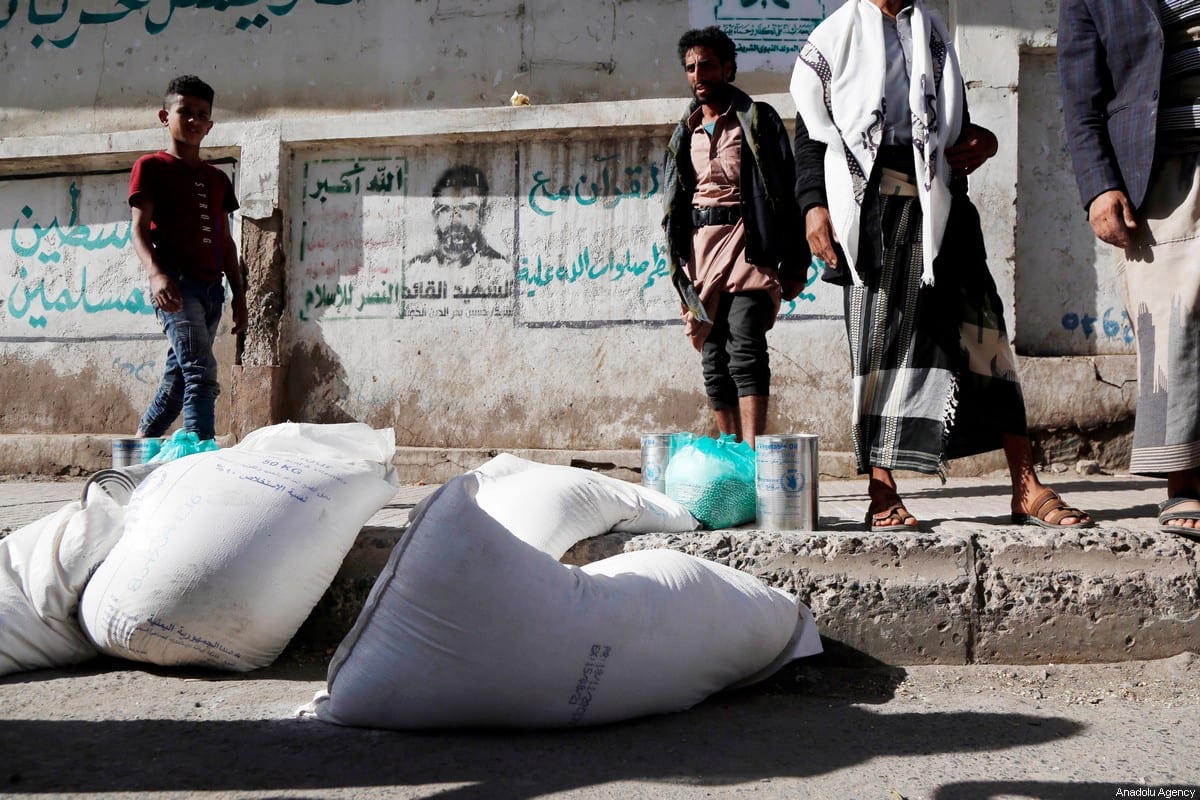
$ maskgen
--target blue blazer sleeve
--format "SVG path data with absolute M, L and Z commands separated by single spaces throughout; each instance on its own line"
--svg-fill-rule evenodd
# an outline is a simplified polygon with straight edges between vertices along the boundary
M 1082 203 L 1086 208 L 1097 195 L 1112 189 L 1124 189 L 1121 173 L 1107 127 L 1107 108 L 1115 94 L 1105 55 L 1105 46 L 1084 0 L 1063 0 L 1060 5 L 1058 40 L 1058 65 L 1062 88 L 1066 136 Z
M 1141 205 L 1147 190 L 1154 161 L 1164 40 L 1155 0 L 1061 0 L 1058 51 L 1060 79 L 1062 84 L 1067 139 L 1083 204 L 1086 208 L 1097 195 L 1111 189 L 1124 189 L 1135 208 Z

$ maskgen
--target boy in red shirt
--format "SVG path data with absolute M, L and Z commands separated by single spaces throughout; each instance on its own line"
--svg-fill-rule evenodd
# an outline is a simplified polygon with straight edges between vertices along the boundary
M 183 427 L 204 440 L 215 437 L 215 400 L 220 390 L 213 345 L 224 302 L 223 275 L 232 289 L 233 333 L 241 331 L 248 324 L 244 288 L 236 249 L 229 229 L 229 215 L 239 207 L 232 184 L 223 172 L 200 158 L 200 143 L 212 128 L 213 88 L 196 76 L 181 76 L 170 81 L 158 118 L 171 135 L 168 149 L 139 158 L 132 170 L 129 193 L 134 248 L 149 277 L 151 301 L 170 345 L 160 387 L 140 422 L 137 437 L 162 437 L 183 410 Z

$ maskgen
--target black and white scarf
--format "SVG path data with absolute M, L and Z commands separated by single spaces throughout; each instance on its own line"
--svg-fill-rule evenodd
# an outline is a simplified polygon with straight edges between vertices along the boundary
M 827 143 L 825 162 L 827 200 L 835 233 L 841 243 L 854 282 L 862 283 L 853 261 L 857 257 L 861 207 L 882 138 L 885 115 L 886 50 L 881 10 L 871 0 L 849 0 L 814 29 L 797 60 L 789 88 L 811 138 Z M 950 206 L 949 169 L 943 150 L 957 140 L 962 127 L 964 102 L 962 77 L 947 29 L 937 14 L 927 9 L 921 0 L 913 0 L 911 21 L 913 45 L 909 95 L 916 180 L 922 211 L 923 283 L 933 283 L 933 263 L 942 242 Z

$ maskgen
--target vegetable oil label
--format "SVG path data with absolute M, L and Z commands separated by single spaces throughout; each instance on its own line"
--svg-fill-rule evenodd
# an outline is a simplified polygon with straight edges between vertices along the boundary
M 756 437 L 756 499 L 757 521 L 760 527 L 769 530 L 789 530 L 812 531 L 818 528 L 818 437 L 807 434 L 788 435 L 765 435 Z

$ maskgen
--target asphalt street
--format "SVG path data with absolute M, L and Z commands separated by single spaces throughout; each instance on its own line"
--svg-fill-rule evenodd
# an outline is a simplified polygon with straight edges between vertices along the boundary
M 1200 726 L 1200 658 L 1190 653 L 1160 661 L 1100 665 L 996 666 L 851 669 L 821 664 L 821 657 L 795 664 L 756 687 L 716 695 L 690 711 L 595 728 L 554 731 L 464 731 L 414 733 L 339 728 L 295 714 L 324 684 L 324 661 L 287 655 L 268 670 L 241 675 L 173 671 L 102 659 L 74 670 L 33 672 L 0 678 L 0 794 L 6 797 L 69 798 L 441 798 L 447 800 L 561 798 L 819 798 L 823 800 L 1090 800 L 1094 798 L 1170 796 L 1159 791 L 1192 792 L 1200 786 L 1196 739 Z

